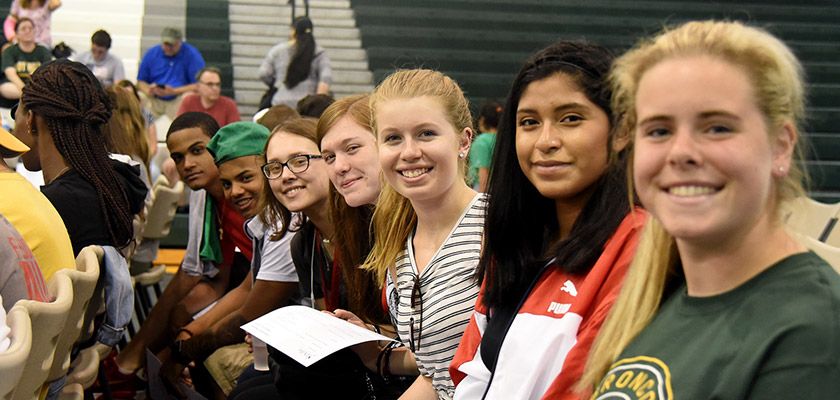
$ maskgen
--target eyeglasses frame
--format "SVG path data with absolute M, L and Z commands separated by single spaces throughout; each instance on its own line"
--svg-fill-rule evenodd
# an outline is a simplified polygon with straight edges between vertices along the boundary
M 324 158 L 320 155 L 300 154 L 289 158 L 286 162 L 282 162 L 276 161 L 268 162 L 260 167 L 263 173 L 263 174 L 267 179 L 272 180 L 279 179 L 283 174 L 283 168 L 287 168 L 291 172 L 296 175 L 306 172 L 309 169 L 312 159 L 320 159 Z M 306 167 L 299 171 L 295 171 L 289 166 L 289 162 L 295 159 L 301 157 L 306 158 Z M 265 169 L 271 165 L 281 165 L 280 174 L 276 177 L 271 179 L 269 172 Z

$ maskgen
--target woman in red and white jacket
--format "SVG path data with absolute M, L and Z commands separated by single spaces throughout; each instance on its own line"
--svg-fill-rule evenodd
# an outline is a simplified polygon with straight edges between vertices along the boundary
M 606 79 L 614 55 L 603 47 L 580 41 L 563 41 L 543 49 L 527 61 L 516 78 L 503 111 L 489 184 L 489 204 L 485 225 L 484 251 L 476 275 L 483 286 L 474 312 L 449 370 L 456 385 L 455 399 L 578 399 L 573 389 L 585 365 L 588 351 L 618 292 L 635 249 L 646 213 L 630 207 L 625 172 L 626 142 L 613 137 L 610 91 Z

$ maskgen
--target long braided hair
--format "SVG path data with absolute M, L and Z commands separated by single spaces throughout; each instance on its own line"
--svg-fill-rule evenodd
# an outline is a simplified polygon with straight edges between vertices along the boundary
M 44 120 L 57 150 L 82 177 L 93 185 L 97 193 L 102 211 L 114 246 L 121 249 L 130 243 L 133 235 L 132 218 L 128 198 L 107 154 L 103 140 L 102 127 L 111 117 L 111 104 L 98 81 L 83 64 L 63 59 L 59 59 L 44 64 L 38 68 L 22 90 L 22 104 L 26 110 L 31 110 Z

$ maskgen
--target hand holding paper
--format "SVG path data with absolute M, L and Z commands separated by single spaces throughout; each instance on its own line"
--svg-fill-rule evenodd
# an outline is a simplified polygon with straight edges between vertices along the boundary
M 329 355 L 344 348 L 361 343 L 371 341 L 394 341 L 389 338 L 330 315 L 304 306 L 286 306 L 271 312 L 242 326 L 242 329 L 299 362 L 307 367 Z

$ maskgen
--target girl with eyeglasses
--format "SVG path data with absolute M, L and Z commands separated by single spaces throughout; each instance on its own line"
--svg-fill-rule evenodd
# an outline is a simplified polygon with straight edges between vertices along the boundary
M 419 376 L 404 394 L 404 398 L 451 398 L 455 390 L 448 372 L 448 366 L 472 311 L 478 291 L 474 275 L 480 253 L 486 198 L 468 187 L 464 179 L 472 129 L 468 103 L 456 82 L 441 73 L 428 70 L 400 70 L 386 78 L 371 95 L 372 125 L 376 134 L 380 165 L 387 184 L 383 187 L 373 217 L 374 245 L 364 267 L 374 272 L 378 282 L 387 284 L 387 305 L 401 342 L 408 346 L 394 349 L 371 346 L 355 348 L 362 359 L 386 378 L 391 374 Z
M 483 252 L 477 275 L 483 290 L 449 371 L 457 384 L 455 399 L 578 399 L 573 387 L 581 375 L 590 346 L 616 297 L 634 253 L 644 214 L 630 208 L 623 162 L 627 152 L 626 142 L 614 138 L 607 75 L 614 56 L 608 49 L 583 41 L 561 41 L 540 51 L 526 61 L 514 81 L 501 118 L 489 183 L 490 204 L 487 212 Z
M 299 275 L 304 302 L 321 310 L 338 308 L 344 301 L 339 269 L 334 267 L 332 237 L 334 229 L 329 217 L 328 189 L 329 183 L 325 166 L 316 142 L 315 133 L 316 119 L 300 118 L 286 122 L 275 129 L 265 146 L 265 157 L 267 162 L 262 168 L 269 184 L 263 188 L 261 199 L 266 208 L 260 217 L 265 225 L 279 227 L 277 234 L 278 238 L 288 231 L 298 232 L 291 244 L 293 260 Z

